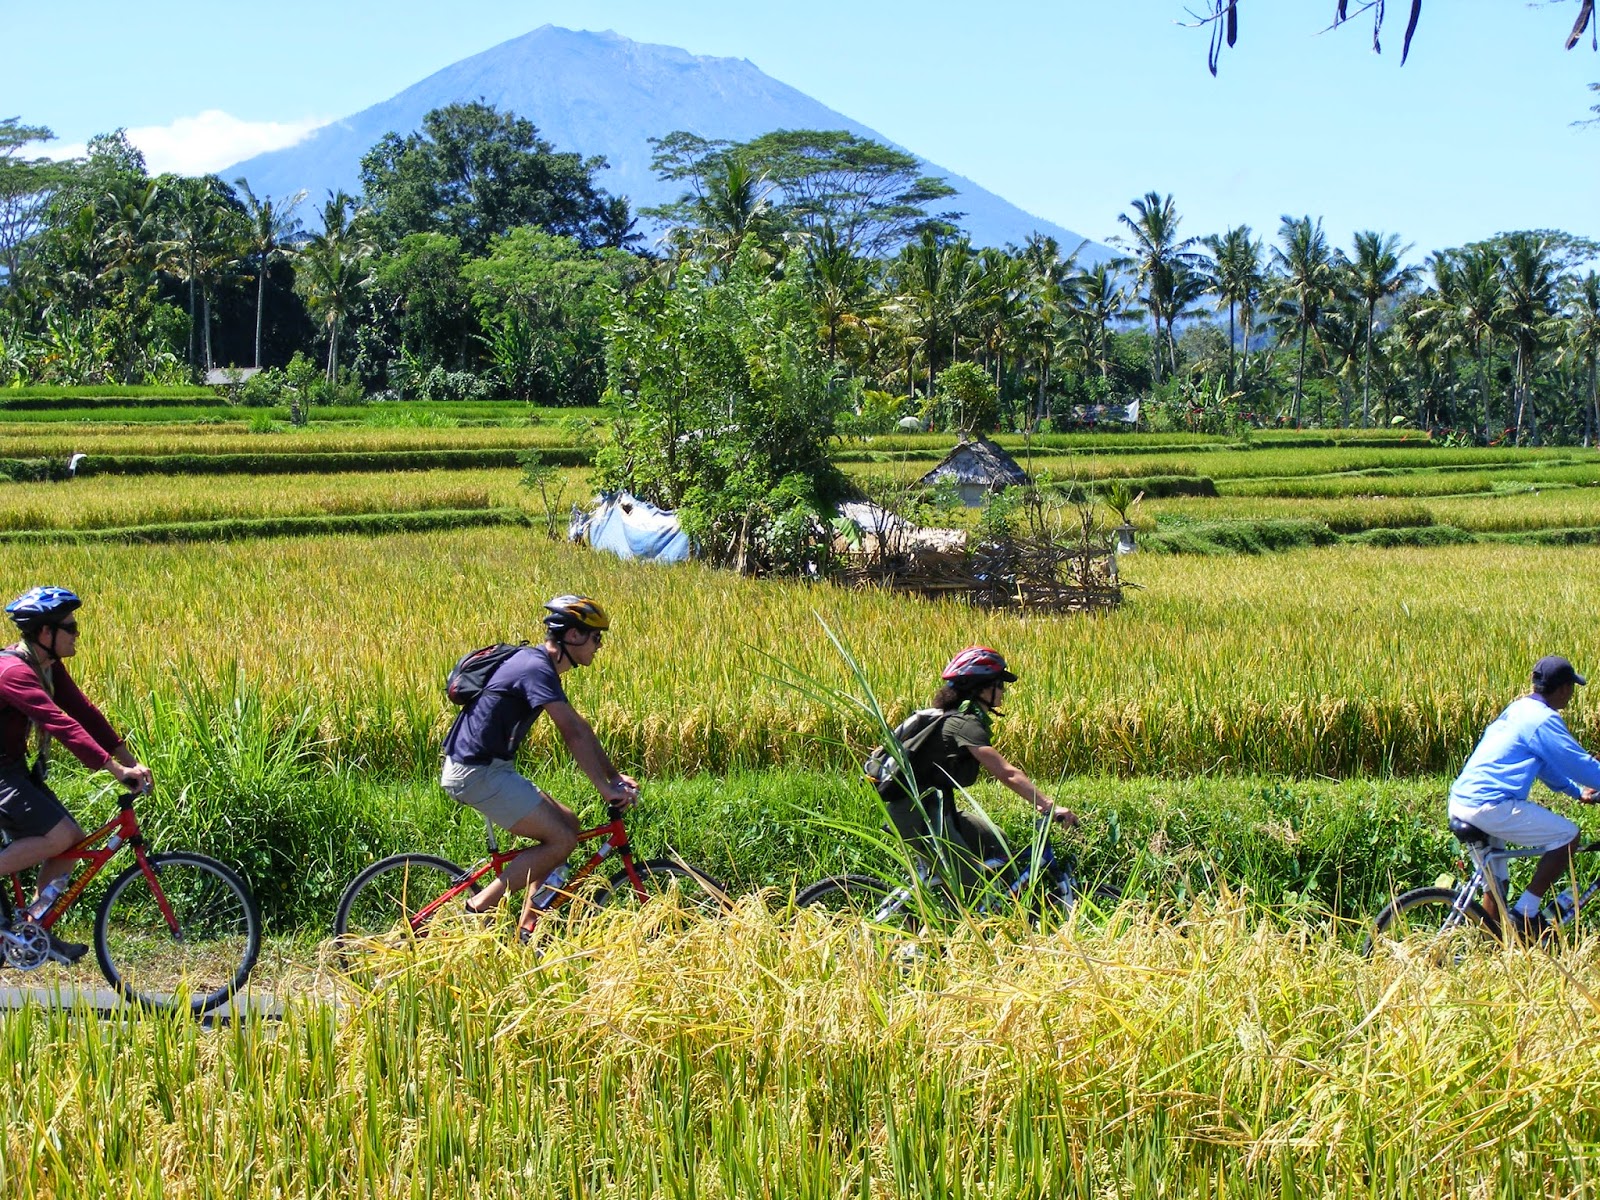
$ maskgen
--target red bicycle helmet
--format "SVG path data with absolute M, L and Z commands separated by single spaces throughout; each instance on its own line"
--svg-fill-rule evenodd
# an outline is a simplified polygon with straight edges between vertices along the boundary
M 1008 669 L 1004 657 L 993 649 L 983 646 L 972 646 L 961 651 L 951 659 L 942 672 L 942 679 L 953 684 L 983 684 L 996 681 L 1013 682 L 1019 677 Z

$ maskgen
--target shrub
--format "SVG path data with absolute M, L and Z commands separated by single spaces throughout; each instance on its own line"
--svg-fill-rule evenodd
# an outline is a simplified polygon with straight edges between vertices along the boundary
M 996 428 L 999 417 L 998 396 L 994 383 L 983 369 L 971 362 L 959 362 L 937 374 L 934 394 L 924 405 L 923 418 L 933 421 L 937 427 L 967 435 L 985 433 Z

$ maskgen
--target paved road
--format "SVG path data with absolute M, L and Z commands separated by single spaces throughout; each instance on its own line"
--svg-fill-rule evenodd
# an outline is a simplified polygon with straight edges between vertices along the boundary
M 69 1009 L 80 1005 L 107 1017 L 128 1007 L 115 992 L 104 986 L 90 986 L 86 980 L 82 986 L 64 981 L 44 981 L 35 987 L 13 983 L 0 987 L 0 1010 L 18 1010 L 30 1005 L 51 1008 Z M 259 1016 L 277 1018 L 282 1016 L 282 1004 L 274 997 L 250 992 L 235 998 L 237 1010 L 233 1002 L 205 1015 L 204 1023 L 227 1023 L 239 1012 L 248 1011 Z M 7 971 L 6 976 L 11 982 L 24 977 L 13 971 Z

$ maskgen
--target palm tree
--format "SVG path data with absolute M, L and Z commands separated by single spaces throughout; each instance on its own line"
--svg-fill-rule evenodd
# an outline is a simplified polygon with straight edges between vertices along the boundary
M 1262 267 L 1262 242 L 1252 239 L 1250 227 L 1241 224 L 1222 235 L 1211 235 L 1204 240 L 1212 255 L 1211 281 L 1220 304 L 1226 304 L 1229 318 L 1229 361 L 1227 382 L 1228 392 L 1233 392 L 1235 376 L 1236 308 L 1242 316 L 1244 349 L 1247 356 L 1252 332 L 1253 312 L 1266 283 Z
M 1075 308 L 1074 280 L 1075 272 L 1073 266 L 1078 250 L 1063 260 L 1055 238 L 1034 234 L 1018 255 L 1019 274 L 1017 280 L 1021 287 L 1021 339 L 1032 353 L 1037 369 L 1037 398 L 1034 409 L 1034 420 L 1047 419 L 1053 415 L 1048 397 L 1048 389 L 1061 329 Z
M 257 199 L 246 179 L 241 177 L 235 181 L 243 199 L 248 227 L 246 238 L 246 256 L 255 266 L 258 287 L 254 347 L 254 366 L 260 369 L 263 322 L 265 277 L 272 263 L 287 257 L 290 247 L 302 227 L 293 212 L 307 196 L 306 190 L 300 190 L 280 206 L 276 206 L 271 198 Z
M 1580 365 L 1587 365 L 1588 396 L 1584 404 L 1583 446 L 1589 447 L 1600 433 L 1600 274 L 1590 270 L 1579 282 L 1566 307 L 1567 325 L 1567 349 Z
M 1286 215 L 1282 217 L 1279 235 L 1282 246 L 1273 248 L 1273 262 L 1284 274 L 1279 305 L 1279 318 L 1283 327 L 1298 334 L 1299 350 L 1291 419 L 1298 428 L 1301 416 L 1305 357 L 1309 337 L 1320 325 L 1324 308 L 1337 297 L 1339 258 L 1336 251 L 1330 250 L 1319 218 L 1314 222 L 1308 215 L 1296 220 Z
M 357 304 L 368 277 L 366 262 L 375 249 L 368 233 L 368 210 L 358 206 L 353 198 L 341 191 L 329 195 L 322 208 L 323 232 L 313 235 L 296 254 L 297 271 L 296 286 L 303 292 L 312 311 L 321 317 L 330 334 L 326 377 L 329 383 L 336 383 L 340 331 L 343 322 Z
M 1363 351 L 1368 348 L 1365 330 L 1365 314 L 1360 297 L 1347 293 L 1325 309 L 1318 331 L 1318 341 L 1326 371 L 1336 382 L 1341 401 L 1341 425 L 1348 426 L 1350 421 L 1351 391 L 1354 379 L 1363 362 Z M 1319 408 L 1315 418 L 1320 422 L 1322 415 Z
M 1488 354 L 1501 330 L 1500 310 L 1503 287 L 1499 255 L 1488 245 L 1477 244 L 1435 255 L 1432 262 L 1435 284 L 1433 305 L 1437 307 L 1440 324 L 1440 338 L 1458 340 L 1471 351 L 1478 374 L 1483 440 L 1487 443 L 1494 439 L 1491 390 L 1488 369 Z
M 817 235 L 804 243 L 805 262 L 804 285 L 825 335 L 825 346 L 830 364 L 837 359 L 841 329 L 859 324 L 861 315 L 870 299 L 867 263 L 853 254 L 830 222 L 825 222 Z
M 1538 445 L 1539 437 L 1536 405 L 1532 404 L 1531 383 L 1537 368 L 1538 357 L 1560 329 L 1556 314 L 1559 283 L 1557 265 L 1549 239 L 1532 233 L 1515 233 L 1506 238 L 1506 250 L 1501 263 L 1502 293 L 1500 316 L 1516 350 L 1515 379 L 1516 442 L 1520 445 L 1525 414 L 1528 418 L 1532 440 Z
M 1075 292 L 1078 300 L 1077 317 L 1085 329 L 1085 341 L 1092 349 L 1093 357 L 1103 379 L 1109 377 L 1109 338 L 1111 325 L 1124 316 L 1128 308 L 1128 294 L 1109 265 L 1102 263 L 1077 276 Z
M 1118 220 L 1130 230 L 1133 254 L 1131 261 L 1137 272 L 1137 286 L 1145 290 L 1144 301 L 1154 324 L 1157 349 L 1155 378 L 1158 383 L 1161 377 L 1160 350 L 1164 326 L 1170 365 L 1176 370 L 1175 340 L 1172 331 L 1174 316 L 1162 307 L 1162 295 L 1171 291 L 1174 270 L 1179 266 L 1198 267 L 1201 257 L 1188 249 L 1197 239 L 1179 237 L 1178 230 L 1181 221 L 1172 196 L 1151 191 L 1130 203 L 1134 215 L 1120 214 Z
M 1400 249 L 1397 235 L 1381 235 L 1372 231 L 1362 231 L 1355 234 L 1355 255 L 1349 266 L 1351 290 L 1366 306 L 1366 322 L 1362 393 L 1362 428 L 1370 425 L 1370 374 L 1375 308 L 1378 302 L 1395 296 L 1416 278 L 1416 268 L 1400 266 L 1400 257 L 1411 249 L 1410 245 Z
M 188 361 L 191 371 L 197 367 L 196 337 L 202 327 L 197 307 L 197 290 L 203 290 L 211 277 L 210 261 L 217 254 L 224 235 L 223 201 L 219 193 L 220 182 L 213 177 L 181 177 L 172 184 L 168 192 L 169 222 L 160 249 L 162 268 L 187 285 L 189 318 Z M 207 302 L 204 326 L 207 370 L 210 366 L 209 306 Z
M 712 259 L 724 268 L 732 263 L 747 235 L 753 235 L 764 250 L 776 234 L 776 223 L 771 200 L 777 185 L 770 182 L 764 173 L 758 173 L 744 154 L 729 154 L 721 157 L 705 177 L 705 190 L 696 205 L 702 243 Z

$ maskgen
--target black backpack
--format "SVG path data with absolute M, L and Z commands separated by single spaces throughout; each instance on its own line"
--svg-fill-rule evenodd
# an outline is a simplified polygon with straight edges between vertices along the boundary
M 934 708 L 914 711 L 891 731 L 908 760 L 914 760 L 921 748 L 930 742 L 934 734 L 942 726 L 942 718 L 950 714 L 947 710 Z M 874 749 L 863 765 L 863 772 L 886 799 L 903 790 L 898 780 L 902 765 L 887 746 L 880 746 Z
M 445 684 L 446 695 L 452 703 L 462 707 L 469 704 L 481 694 L 495 671 L 517 652 L 529 646 L 528 641 L 517 643 L 498 643 L 472 651 L 458 660 L 447 674 Z

